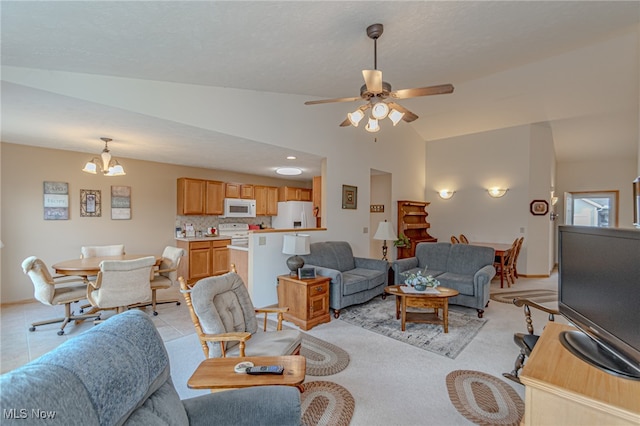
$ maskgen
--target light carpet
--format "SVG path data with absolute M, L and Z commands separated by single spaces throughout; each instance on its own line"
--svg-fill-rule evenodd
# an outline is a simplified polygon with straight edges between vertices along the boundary
M 377 297 L 366 303 L 341 309 L 339 319 L 346 322 L 425 350 L 450 358 L 454 360 L 472 340 L 486 323 L 487 319 L 481 319 L 476 316 L 449 307 L 448 333 L 444 333 L 442 325 L 411 323 L 406 323 L 406 331 L 401 331 L 401 323 L 395 316 L 395 300 L 392 296 L 385 299 Z
M 514 291 L 496 292 L 490 294 L 490 299 L 494 300 L 498 302 L 512 304 L 515 297 L 528 299 L 537 303 L 541 303 L 556 302 L 558 299 L 557 291 L 542 289 L 532 289 L 530 290 L 522 290 Z
M 518 394 L 506 383 L 500 379 L 482 372 L 469 370 L 455 370 L 447 375 L 446 382 L 450 400 L 456 409 L 467 419 L 478 425 L 490 425 L 515 426 L 519 425 L 524 413 L 524 403 Z

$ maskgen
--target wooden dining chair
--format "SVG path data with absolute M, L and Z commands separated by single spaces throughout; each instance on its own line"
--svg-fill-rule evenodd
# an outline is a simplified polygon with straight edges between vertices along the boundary
M 469 240 L 467 238 L 464 234 L 460 234 L 459 239 L 460 243 L 467 244 L 469 244 Z
M 518 278 L 517 263 L 522 246 L 523 245 L 524 237 L 520 237 L 518 241 L 518 246 L 517 244 L 513 265 L 513 272 L 514 276 L 516 279 Z
M 456 244 L 460 243 L 460 242 L 457 237 L 452 235 L 450 239 L 450 240 L 452 244 Z
M 516 238 L 513 243 L 506 256 L 504 263 L 504 269 L 505 269 L 504 273 L 509 287 L 513 284 L 515 284 L 516 277 L 515 276 L 515 262 L 517 250 L 519 240 L 520 239 Z

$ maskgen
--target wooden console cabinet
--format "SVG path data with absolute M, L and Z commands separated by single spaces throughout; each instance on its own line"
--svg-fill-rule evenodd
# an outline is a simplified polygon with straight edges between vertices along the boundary
M 183 276 L 189 284 L 206 277 L 223 274 L 230 271 L 229 250 L 227 247 L 230 243 L 230 239 L 224 239 L 222 240 L 205 240 L 189 241 L 177 240 L 177 246 L 185 250 L 185 255 L 181 260 L 178 272 L 179 276 Z
M 525 365 L 520 376 L 521 380 L 525 386 L 525 413 L 522 425 L 591 425 L 595 426 L 606 425 L 640 425 L 640 381 L 620 378 L 602 371 L 579 359 L 563 347 L 559 339 L 560 331 L 574 329 L 569 326 L 550 322 L 546 326 L 531 355 Z
M 319 276 L 314 279 L 307 279 L 301 280 L 294 276 L 286 275 L 282 275 L 278 277 L 278 285 L 277 290 L 279 307 L 288 307 L 289 311 L 284 314 L 284 319 L 290 321 L 298 326 L 303 330 L 308 330 L 317 325 L 323 323 L 330 322 L 329 307 L 329 287 L 330 277 L 325 277 Z

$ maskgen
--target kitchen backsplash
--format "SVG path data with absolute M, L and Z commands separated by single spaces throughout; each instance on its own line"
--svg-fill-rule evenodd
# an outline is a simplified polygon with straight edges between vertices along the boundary
M 191 223 L 194 227 L 195 231 L 202 231 L 204 235 L 208 227 L 213 227 L 217 228 L 220 223 L 245 223 L 251 225 L 262 225 L 266 228 L 271 228 L 271 216 L 259 216 L 255 218 L 220 218 L 216 216 L 197 216 L 193 215 L 183 216 L 176 216 L 175 227 L 178 228 L 183 229 L 185 223 Z

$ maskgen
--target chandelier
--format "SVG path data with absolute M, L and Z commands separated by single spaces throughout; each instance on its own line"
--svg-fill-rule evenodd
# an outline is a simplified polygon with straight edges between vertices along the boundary
M 91 161 L 87 162 L 82 171 L 92 174 L 97 174 L 98 168 L 106 176 L 121 176 L 126 174 L 123 168 L 119 163 L 119 162 L 112 157 L 108 148 L 108 142 L 112 142 L 111 138 L 102 137 L 101 140 L 105 142 L 105 147 L 99 157 L 94 157 Z

